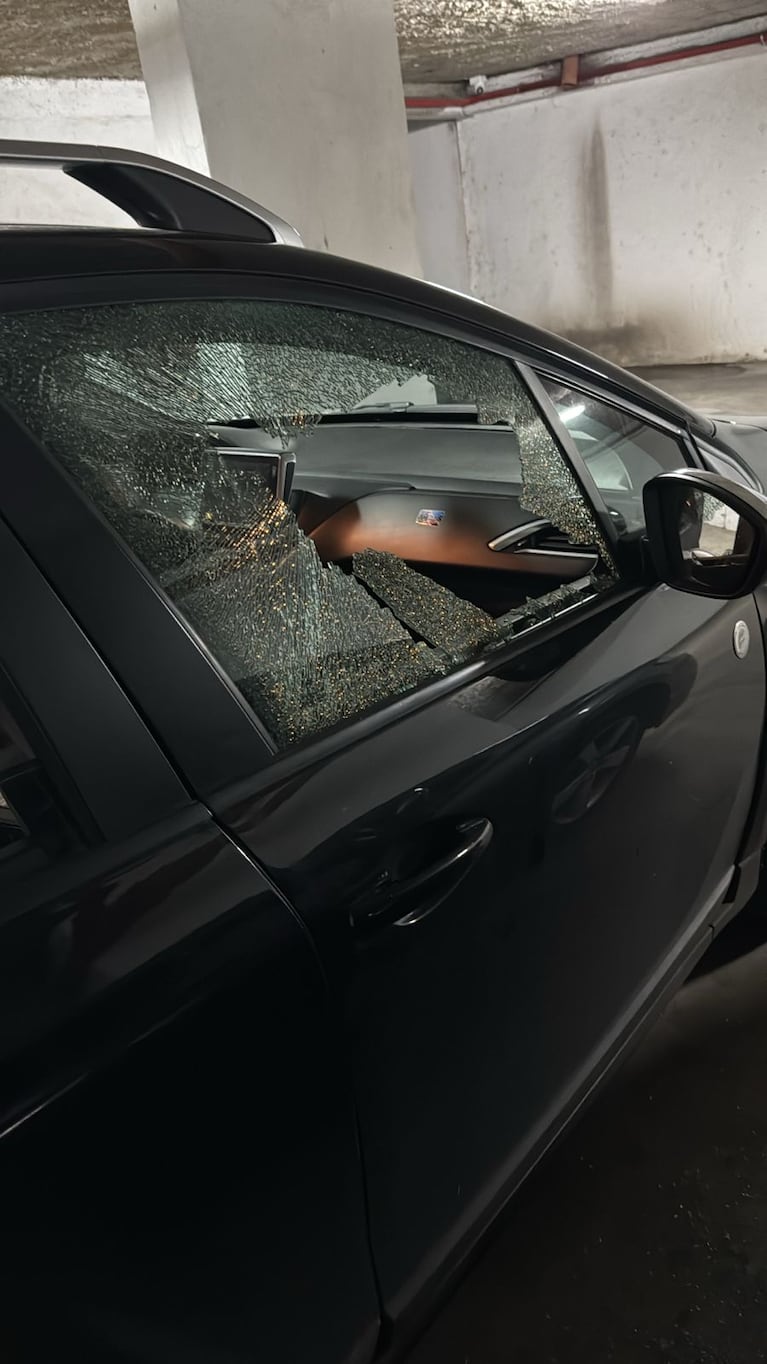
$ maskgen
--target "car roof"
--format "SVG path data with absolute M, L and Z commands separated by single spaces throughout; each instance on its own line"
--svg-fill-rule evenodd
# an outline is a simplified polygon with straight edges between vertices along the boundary
M 145 229 L 18 227 L 4 228 L 0 253 L 0 286 L 34 281 L 169 272 L 236 272 L 337 286 L 409 305 L 419 311 L 481 329 L 489 339 L 512 345 L 535 365 L 563 362 L 586 381 L 607 385 L 625 399 L 707 437 L 715 433 L 713 422 L 640 378 L 565 339 L 521 321 L 461 293 L 349 259 L 273 243 L 259 243 L 242 238 L 209 233 Z M 0 308 L 24 308 L 16 289 L 0 300 Z

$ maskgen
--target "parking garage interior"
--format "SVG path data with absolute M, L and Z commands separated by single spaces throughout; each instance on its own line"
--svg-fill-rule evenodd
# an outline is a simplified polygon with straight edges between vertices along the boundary
M 767 427 L 767 10 L 761 0 L 216 0 L 0 0 L 0 138 L 129 148 L 169 159 L 235 188 L 295 225 L 309 248 L 404 273 L 467 295 L 602 355 L 705 414 Z M 746 922 L 731 924 L 628 1061 L 535 1169 L 412 1346 L 411 1364 L 754 1364 L 767 1358 L 767 1092 L 763 1081 L 767 1023 L 767 918 L 758 904 Z M 127 225 L 126 214 L 52 171 L 1 166 L 1 222 Z M 32 1254 L 28 1280 L 12 1282 L 0 1323 L 7 1360 L 75 1358 L 46 1334 L 25 1329 L 35 1311 Z M 101 1267 L 86 1255 L 78 1282 L 82 1313 L 99 1311 Z M 105 1195 L 84 1182 L 54 1215 L 77 1218 L 78 1201 Z M 44 1240 L 46 1211 L 30 1194 L 29 1209 Z

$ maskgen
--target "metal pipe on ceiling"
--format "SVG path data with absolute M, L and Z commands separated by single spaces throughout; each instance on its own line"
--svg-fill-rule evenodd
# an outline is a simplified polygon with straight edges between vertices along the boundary
M 767 29 L 759 32 L 710 43 L 699 44 L 592 68 L 578 78 L 578 85 L 587 85 L 622 74 L 754 46 L 767 46 Z M 566 58 L 559 64 L 561 70 L 557 76 L 504 87 L 466 96 L 406 96 L 405 103 L 408 110 L 465 110 L 521 95 L 563 87 L 562 73 L 565 63 L 570 59 Z M 572 81 L 563 88 L 574 88 Z

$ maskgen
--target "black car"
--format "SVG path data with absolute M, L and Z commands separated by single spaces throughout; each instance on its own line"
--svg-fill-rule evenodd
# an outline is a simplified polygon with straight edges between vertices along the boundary
M 0 686 L 0 1105 L 6 1324 L 18 1307 L 29 1354 L 49 1359 L 351 1364 L 398 1355 L 499 1209 L 725 925 L 757 892 L 767 830 L 764 624 L 767 611 L 767 433 L 710 421 L 595 356 L 461 296 L 408 278 L 302 250 L 281 221 L 191 174 L 124 152 L 5 144 L 0 160 L 57 165 L 134 213 L 136 230 L 7 229 L 0 254 L 0 557 L 3 575 Z

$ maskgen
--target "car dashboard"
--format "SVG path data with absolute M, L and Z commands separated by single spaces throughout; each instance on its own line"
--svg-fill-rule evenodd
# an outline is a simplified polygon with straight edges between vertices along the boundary
M 362 420 L 357 423 L 346 418 L 342 423 L 327 419 L 298 435 L 291 458 L 295 461 L 286 497 L 302 531 L 311 538 L 323 563 L 348 567 L 355 555 L 367 550 L 388 552 L 494 616 L 501 615 L 525 599 L 586 577 L 598 568 L 595 546 L 574 546 L 563 532 L 525 507 L 521 461 L 516 436 L 510 428 Z M 233 443 L 244 449 L 253 435 L 243 426 L 235 430 Z

